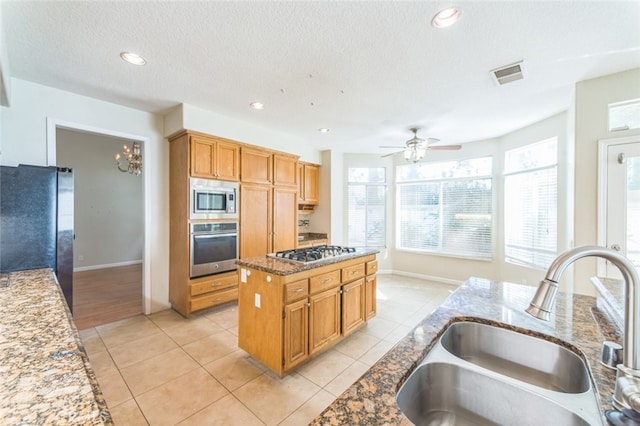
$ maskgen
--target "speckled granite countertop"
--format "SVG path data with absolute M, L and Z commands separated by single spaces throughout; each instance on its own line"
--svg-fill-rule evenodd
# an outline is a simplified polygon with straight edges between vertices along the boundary
M 597 277 L 593 277 L 591 280 L 600 295 L 597 299 L 597 307 L 608 313 L 616 325 L 620 330 L 624 330 L 624 301 L 625 287 L 623 280 L 610 279 Z
M 492 324 L 503 324 L 511 328 L 531 334 L 541 333 L 554 339 L 560 339 L 572 345 L 584 354 L 594 380 L 602 410 L 612 408 L 611 401 L 616 372 L 599 364 L 601 345 L 605 339 L 621 343 L 621 336 L 605 313 L 597 309 L 595 298 L 588 296 L 559 293 L 556 304 L 556 311 L 549 322 L 537 320 L 524 312 L 536 289 L 529 286 L 497 282 L 472 277 L 451 295 L 440 307 L 422 321 L 403 339 L 315 419 L 312 425 L 409 425 L 413 424 L 400 412 L 395 400 L 396 392 L 425 356 L 441 332 L 452 322 L 469 319 Z
M 237 261 L 237 265 L 247 267 L 276 275 L 288 275 L 317 268 L 323 266 L 341 262 L 352 259 L 379 253 L 379 250 L 371 249 L 358 249 L 353 253 L 349 253 L 334 257 L 329 257 L 324 259 L 304 264 L 264 256 L 241 259 Z
M 299 233 L 298 236 L 298 241 L 301 242 L 306 242 L 304 243 L 320 240 L 324 240 L 329 239 L 326 237 L 328 237 L 326 233 L 315 233 L 308 232 L 304 233 Z
M 94 425 L 113 424 L 109 411 L 86 353 L 54 275 L 50 269 L 13 272 L 8 277 L 8 286 L 0 288 L 0 425 Z

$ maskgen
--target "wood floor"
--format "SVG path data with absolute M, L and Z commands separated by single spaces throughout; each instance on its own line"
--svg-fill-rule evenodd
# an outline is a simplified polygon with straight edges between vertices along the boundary
M 75 272 L 73 279 L 73 314 L 74 322 L 79 330 L 85 329 L 112 322 L 137 315 L 142 313 L 142 264 L 135 264 L 126 266 Z

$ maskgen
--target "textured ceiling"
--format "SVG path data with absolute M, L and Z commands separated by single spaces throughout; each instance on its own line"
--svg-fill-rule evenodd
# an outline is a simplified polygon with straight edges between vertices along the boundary
M 487 2 L 456 2 L 462 8 L 462 20 L 453 27 L 437 30 L 430 25 L 431 17 L 446 4 L 442 2 L 324 2 L 247 2 L 161 2 L 151 1 L 129 2 L 41 2 L 4 0 L 0 2 L 11 76 L 151 112 L 162 113 L 181 102 L 290 134 L 320 149 L 336 149 L 354 152 L 390 152 L 376 148 L 380 145 L 402 145 L 410 136 L 409 127 L 422 127 L 419 136 L 440 138 L 443 143 L 460 143 L 498 136 L 568 108 L 575 82 L 640 66 L 640 2 L 583 1 Z M 500 87 L 491 79 L 490 70 L 524 59 L 525 79 Z M 118 58 L 121 51 L 135 51 L 148 59 L 145 67 L 134 67 Z M 250 109 L 248 103 L 258 100 L 267 105 L 261 112 Z M 317 132 L 321 127 L 331 128 L 327 134 Z

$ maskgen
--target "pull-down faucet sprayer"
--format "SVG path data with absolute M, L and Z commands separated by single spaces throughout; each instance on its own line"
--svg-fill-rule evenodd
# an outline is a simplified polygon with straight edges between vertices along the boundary
M 558 289 L 558 283 L 566 268 L 578 259 L 591 256 L 599 257 L 609 261 L 619 269 L 625 281 L 625 322 L 623 352 L 623 364 L 617 365 L 617 375 L 615 389 L 613 397 L 614 404 L 618 409 L 629 408 L 640 413 L 640 337 L 638 333 L 640 329 L 640 279 L 636 268 L 628 258 L 617 252 L 607 248 L 595 246 L 582 246 L 567 251 L 559 255 L 552 263 L 548 269 L 545 278 L 541 282 L 526 312 L 537 318 L 548 321 L 552 312 Z

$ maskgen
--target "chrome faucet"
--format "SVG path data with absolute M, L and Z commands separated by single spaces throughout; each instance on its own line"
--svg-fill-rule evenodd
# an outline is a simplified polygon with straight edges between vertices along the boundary
M 607 248 L 596 246 L 582 246 L 567 251 L 559 255 L 552 263 L 548 269 L 545 277 L 541 282 L 526 312 L 537 318 L 548 321 L 553 308 L 558 289 L 558 283 L 566 268 L 578 259 L 591 256 L 599 257 L 609 261 L 619 269 L 625 281 L 625 319 L 623 351 L 623 364 L 618 364 L 616 383 L 613 397 L 614 405 L 619 409 L 630 408 L 640 413 L 640 339 L 638 335 L 640 328 L 640 280 L 637 270 L 630 260 L 618 252 Z

